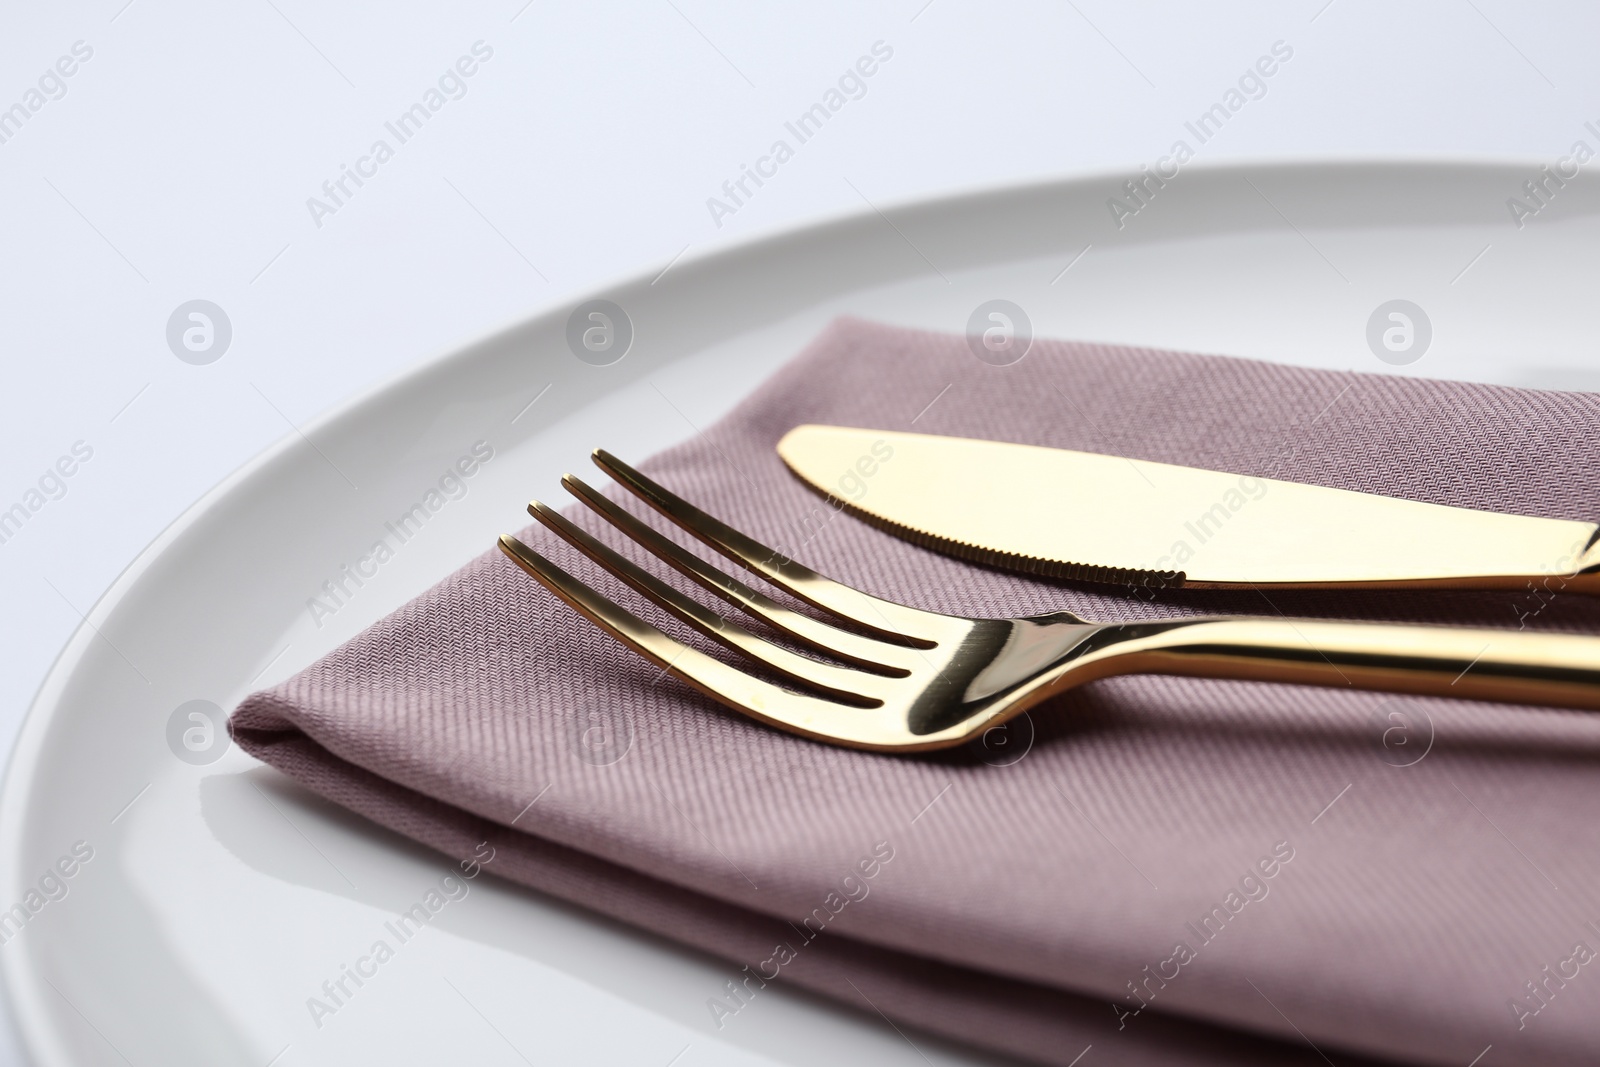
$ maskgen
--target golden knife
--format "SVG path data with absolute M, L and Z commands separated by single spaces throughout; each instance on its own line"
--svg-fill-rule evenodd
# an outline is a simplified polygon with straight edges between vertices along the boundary
M 1596 523 L 1488 512 L 1279 480 L 1085 452 L 983 440 L 805 424 L 788 432 L 777 451 L 792 470 L 833 504 L 925 547 L 995 566 L 1061 578 L 1147 587 L 1398 587 L 1507 588 L 1600 593 L 1600 527 Z

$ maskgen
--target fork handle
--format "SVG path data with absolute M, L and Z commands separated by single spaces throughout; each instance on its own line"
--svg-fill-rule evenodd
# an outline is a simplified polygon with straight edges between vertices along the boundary
M 1454 627 L 1283 619 L 1201 617 L 1158 623 L 1112 625 L 1102 631 L 1103 646 L 1086 658 L 1102 659 L 1102 669 L 1106 675 L 1144 672 L 1285 682 L 1437 695 L 1483 700 L 1600 710 L 1600 637 Z

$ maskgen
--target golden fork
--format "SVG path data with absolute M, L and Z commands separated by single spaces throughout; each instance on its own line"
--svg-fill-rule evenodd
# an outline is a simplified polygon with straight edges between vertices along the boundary
M 529 513 L 595 562 L 686 623 L 789 684 L 758 677 L 680 642 L 570 575 L 514 536 L 500 537 L 501 550 L 544 586 L 627 647 L 729 707 L 773 726 L 814 739 L 862 749 L 911 752 L 958 746 L 1068 688 L 1114 674 L 1152 673 L 1261 680 L 1429 694 L 1600 710 L 1600 638 L 1467 628 L 1248 617 L 1194 617 L 1130 623 L 1093 623 L 1066 612 L 1010 619 L 976 619 L 944 615 L 888 601 L 829 579 L 756 542 L 691 505 L 601 449 L 593 459 L 604 472 L 675 524 L 773 585 L 814 607 L 843 626 L 786 607 L 688 552 L 574 476 L 564 477 L 563 487 L 638 544 L 695 582 L 827 661 L 800 653 L 738 625 L 634 564 L 542 503 L 530 502 Z

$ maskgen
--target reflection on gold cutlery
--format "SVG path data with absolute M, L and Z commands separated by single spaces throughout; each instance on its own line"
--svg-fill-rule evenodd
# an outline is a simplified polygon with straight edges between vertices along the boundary
M 943 615 L 888 601 L 828 579 L 726 526 L 602 450 L 594 461 L 616 481 L 677 525 L 766 581 L 817 609 L 827 622 L 781 604 L 677 545 L 575 477 L 566 476 L 564 487 L 627 537 L 704 588 L 782 635 L 774 640 L 741 626 L 637 566 L 542 503 L 528 505 L 533 516 L 592 560 L 692 627 L 757 665 L 760 676 L 687 646 L 580 581 L 513 536 L 501 536 L 501 551 L 544 586 L 627 647 L 731 708 L 771 725 L 814 739 L 863 749 L 909 752 L 957 746 L 1066 689 L 1115 674 L 1154 673 L 1247 679 L 1434 694 L 1476 699 L 1600 709 L 1600 638 L 1461 628 L 1239 617 L 1201 617 L 1127 623 L 1094 623 L 1065 612 L 1011 619 L 975 619 Z
M 1600 527 L 1594 523 L 1487 512 L 1267 478 L 1099 454 L 990 441 L 833 426 L 803 425 L 792 430 L 777 444 L 779 454 L 799 477 L 853 514 L 923 546 L 994 566 L 1062 578 L 1147 587 L 1395 587 L 1504 588 L 1600 593 Z

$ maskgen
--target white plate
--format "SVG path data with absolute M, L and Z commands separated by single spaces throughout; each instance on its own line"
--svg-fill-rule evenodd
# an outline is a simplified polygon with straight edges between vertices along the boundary
M 1184 171 L 1118 231 L 1105 204 L 1123 180 L 1104 175 L 864 214 L 678 263 L 597 294 L 625 307 L 636 335 L 626 358 L 606 368 L 581 363 L 566 346 L 568 304 L 423 367 L 276 447 L 207 495 L 144 552 L 95 607 L 42 686 L 16 747 L 0 804 L 0 910 L 19 900 L 80 840 L 94 853 L 0 950 L 13 1010 L 37 1064 L 269 1064 L 519 1062 L 633 1063 L 695 1065 L 996 1062 L 925 1036 L 906 1039 L 873 1018 L 779 989 L 718 1032 L 704 1005 L 733 969 L 679 947 L 484 877 L 318 1027 L 306 1003 L 442 873 L 442 859 L 317 800 L 234 749 L 206 766 L 181 761 L 169 745 L 169 720 L 186 701 L 207 700 L 229 709 L 246 693 L 301 668 L 519 525 L 529 495 L 558 498 L 557 477 L 598 445 L 641 458 L 709 424 L 839 313 L 959 332 L 980 302 L 1002 297 L 1023 307 L 1037 335 L 1138 343 L 1370 371 L 1392 370 L 1367 347 L 1367 319 L 1389 299 L 1414 301 L 1432 321 L 1432 346 L 1402 373 L 1572 387 L 1595 384 L 1592 308 L 1600 233 L 1596 182 L 1572 182 L 1524 229 L 1515 228 L 1505 202 L 1539 165 L 1302 165 Z M 387 531 L 478 440 L 495 455 L 358 589 L 331 615 L 314 621 L 307 602 Z M 907 420 L 935 397 L 906 395 Z

